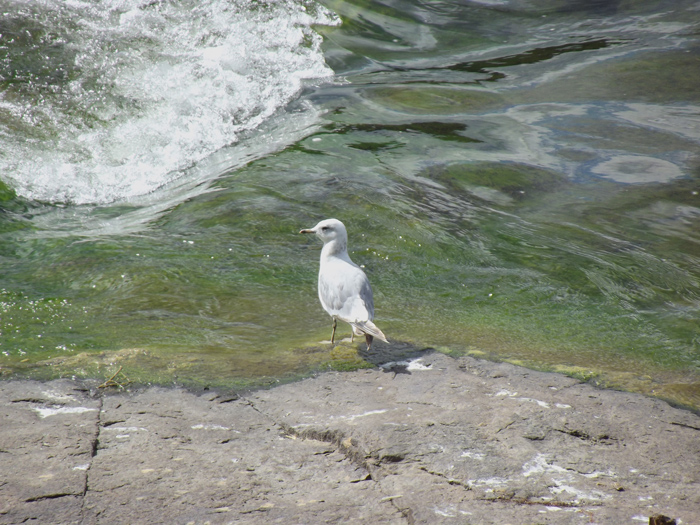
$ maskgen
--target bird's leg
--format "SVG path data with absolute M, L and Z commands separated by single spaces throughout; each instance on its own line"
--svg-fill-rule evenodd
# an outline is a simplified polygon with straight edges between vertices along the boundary
M 354 329 L 351 333 L 351 343 L 355 342 L 354 341 Z
M 334 338 L 336 330 L 337 322 L 337 321 L 334 317 L 333 321 L 332 330 L 331 340 L 331 344 L 334 344 Z
M 370 350 L 373 339 L 373 336 L 368 334 L 365 334 L 365 337 L 367 345 L 367 349 L 368 351 Z

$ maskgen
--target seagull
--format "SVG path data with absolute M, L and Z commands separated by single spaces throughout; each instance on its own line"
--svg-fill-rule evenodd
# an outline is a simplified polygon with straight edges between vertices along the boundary
M 368 278 L 361 268 L 350 260 L 347 250 L 347 232 L 343 223 L 336 219 L 325 219 L 310 229 L 302 229 L 299 233 L 307 234 L 312 233 L 319 237 L 324 244 L 321 254 L 318 282 L 318 294 L 322 307 L 333 319 L 331 341 L 333 345 L 338 318 L 352 325 L 353 337 L 364 335 L 369 351 L 374 337 L 389 343 L 382 331 L 373 323 L 374 313 L 373 294 Z

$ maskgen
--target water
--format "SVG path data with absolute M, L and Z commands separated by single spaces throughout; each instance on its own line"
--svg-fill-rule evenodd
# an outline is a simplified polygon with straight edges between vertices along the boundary
M 469 353 L 572 374 L 610 386 L 648 393 L 700 408 L 700 171 L 697 152 L 700 139 L 700 56 L 697 38 L 700 12 L 695 2 L 516 2 L 268 2 L 46 2 L 6 2 L 1 6 L 0 185 L 0 373 L 2 377 L 109 376 L 120 368 L 132 381 L 243 386 L 268 384 L 324 369 L 365 366 L 387 356 L 366 354 L 361 345 L 319 343 L 330 336 L 330 320 L 318 305 L 315 288 L 319 243 L 295 233 L 327 217 L 340 218 L 349 228 L 351 257 L 364 266 L 374 286 L 377 322 L 393 343 L 393 355 L 430 345 L 451 353 Z
M 247 131 L 257 129 L 297 94 L 305 80 L 328 77 L 331 73 L 319 52 L 320 36 L 309 29 L 312 23 L 336 23 L 335 17 L 318 7 L 313 15 L 301 4 L 279 2 L 271 5 L 219 1 L 157 2 L 107 0 L 96 2 L 11 2 L 3 8 L 4 72 L 4 155 L 1 167 L 9 182 L 22 196 L 39 201 L 103 204 L 146 194 L 184 176 L 185 171 L 222 148 L 238 142 Z

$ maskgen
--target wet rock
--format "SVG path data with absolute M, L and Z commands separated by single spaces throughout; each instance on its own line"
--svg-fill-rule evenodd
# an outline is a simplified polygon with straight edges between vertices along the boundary
M 0 523 L 40 522 L 85 524 L 139 522 L 166 523 L 315 523 L 329 521 L 387 523 L 625 523 L 672 515 L 681 523 L 700 523 L 700 416 L 639 395 L 595 389 L 574 379 L 471 358 L 453 359 L 435 352 L 417 358 L 432 366 L 405 366 L 407 373 L 389 374 L 379 369 L 326 374 L 300 382 L 238 396 L 210 391 L 202 394 L 163 388 L 102 395 L 69 381 L 0 383 L 0 467 Z

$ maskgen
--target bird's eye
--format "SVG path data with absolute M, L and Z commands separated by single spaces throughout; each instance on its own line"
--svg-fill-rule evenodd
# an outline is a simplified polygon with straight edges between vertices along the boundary
M 330 229 L 329 228 L 328 226 L 324 226 L 320 229 L 322 229 L 322 231 L 326 231 Z

